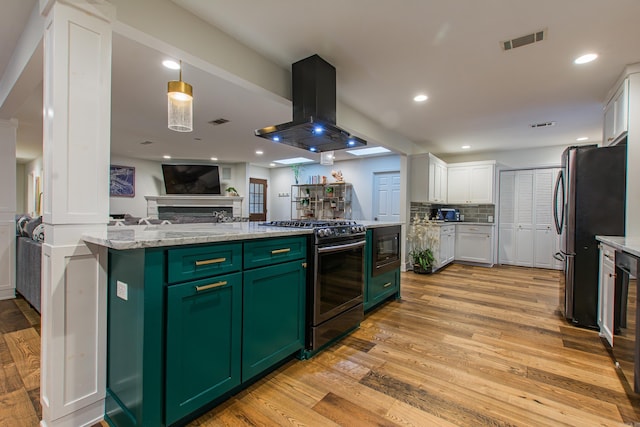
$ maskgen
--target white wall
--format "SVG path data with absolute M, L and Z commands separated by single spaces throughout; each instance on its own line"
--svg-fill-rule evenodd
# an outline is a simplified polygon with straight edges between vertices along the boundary
M 111 165 L 127 166 L 135 167 L 135 197 L 110 197 L 110 214 L 129 214 L 135 217 L 147 217 L 147 205 L 145 196 L 154 195 L 154 196 L 166 194 L 164 184 L 161 166 L 163 162 L 158 162 L 154 161 L 116 156 L 111 156 Z M 248 190 L 248 178 L 245 177 L 246 173 L 246 164 L 242 163 L 238 164 L 218 164 L 220 170 L 221 180 L 221 189 L 223 194 L 227 187 L 232 186 L 239 190 L 241 196 L 246 197 Z M 227 167 L 231 168 L 231 178 L 226 180 L 222 179 L 222 169 Z M 243 216 L 248 216 L 248 208 L 243 207 Z
M 472 161 L 495 160 L 503 167 L 509 169 L 519 169 L 549 167 L 559 166 L 561 161 L 561 154 L 567 146 L 576 144 L 568 144 L 566 145 L 528 149 L 499 151 L 445 155 L 436 155 L 447 163 L 452 163 Z
M 43 157 L 39 157 L 24 165 L 24 189 L 26 212 L 33 216 L 37 215 L 36 208 L 36 191 L 35 184 L 36 178 L 40 178 L 40 191 L 44 191 L 43 172 Z
M 25 164 L 16 164 L 16 212 L 18 214 L 27 212 L 26 195 L 26 181 Z
M 373 184 L 375 172 L 401 171 L 401 155 L 392 155 L 366 159 L 358 159 L 335 162 L 333 166 L 325 166 L 317 164 L 304 165 L 300 174 L 300 184 L 306 184 L 308 176 L 317 175 L 326 176 L 329 183 L 335 181 L 331 175 L 332 170 L 342 170 L 345 182 L 353 184 L 352 213 L 352 218 L 358 220 L 373 220 Z M 294 182 L 293 171 L 288 167 L 271 169 L 271 179 L 270 192 L 272 203 L 270 219 L 291 219 L 291 186 Z M 279 197 L 279 194 L 288 194 L 288 197 Z

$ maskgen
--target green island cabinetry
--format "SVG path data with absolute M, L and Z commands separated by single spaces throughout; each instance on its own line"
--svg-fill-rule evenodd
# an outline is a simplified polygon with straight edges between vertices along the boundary
M 191 414 L 218 402 L 241 389 L 248 382 L 304 348 L 306 253 L 306 237 L 290 237 L 240 241 L 201 245 L 125 250 L 110 250 L 109 266 L 108 351 L 106 419 L 113 426 L 167 426 L 187 420 Z
M 370 310 L 379 305 L 383 302 L 394 297 L 400 299 L 400 270 L 399 268 L 379 274 L 375 276 L 372 275 L 374 259 L 374 253 L 375 249 L 373 239 L 373 229 L 368 229 L 366 235 L 365 277 L 364 304 L 364 308 L 365 312 Z

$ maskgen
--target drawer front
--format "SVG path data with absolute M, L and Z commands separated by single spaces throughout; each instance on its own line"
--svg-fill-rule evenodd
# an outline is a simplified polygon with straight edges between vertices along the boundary
M 306 245 L 307 239 L 304 237 L 295 237 L 293 238 L 263 239 L 250 241 L 244 243 L 244 269 L 248 269 L 276 264 L 306 257 Z
M 170 249 L 167 252 L 168 264 L 168 270 L 167 274 L 169 283 L 174 283 L 216 275 L 240 271 L 242 267 L 242 247 L 241 243 L 231 243 L 229 244 L 219 244 L 184 248 Z
M 456 231 L 458 233 L 475 233 L 492 234 L 493 226 L 478 225 L 474 225 L 468 224 L 469 225 L 462 224 L 458 224 Z
M 448 225 L 446 226 L 441 226 L 441 231 L 440 229 L 441 234 L 445 234 L 454 233 L 455 231 L 455 225 Z
M 399 291 L 400 277 L 399 269 L 396 270 L 390 271 L 374 277 L 369 282 L 369 289 L 367 290 L 369 298 L 369 303 L 373 305 L 382 300 Z

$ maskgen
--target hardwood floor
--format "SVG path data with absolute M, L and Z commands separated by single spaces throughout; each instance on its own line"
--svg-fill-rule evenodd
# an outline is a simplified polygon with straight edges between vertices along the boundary
M 559 272 L 535 269 L 502 266 L 489 269 L 455 264 L 433 275 L 402 274 L 402 300 L 388 303 L 368 316 L 358 330 L 339 343 L 308 361 L 293 360 L 191 423 L 192 426 L 261 426 L 284 425 L 329 426 L 564 426 L 611 426 L 640 422 L 640 398 L 629 393 L 628 384 L 621 381 L 611 359 L 596 332 L 570 326 L 561 317 L 559 309 Z M 39 343 L 32 316 L 20 320 L 20 313 L 28 313 L 22 300 L 0 302 L 0 359 L 2 363 L 0 387 L 0 426 L 37 426 L 38 411 L 36 359 Z

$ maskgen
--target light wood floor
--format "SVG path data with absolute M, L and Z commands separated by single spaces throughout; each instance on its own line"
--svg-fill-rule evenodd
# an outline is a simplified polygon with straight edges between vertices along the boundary
M 515 267 L 484 268 L 453 265 L 433 275 L 402 274 L 402 300 L 390 302 L 368 316 L 358 331 L 309 361 L 292 361 L 193 422 L 191 426 L 275 426 L 280 425 L 339 426 L 605 426 L 631 424 L 640 420 L 640 398 L 629 393 L 628 384 L 622 382 L 596 332 L 570 326 L 561 318 L 559 310 L 559 272 Z M 37 328 L 23 300 L 0 302 L 0 361 L 0 426 L 36 426 L 38 417 L 37 359 Z M 19 329 L 2 325 L 16 321 L 17 315 L 5 316 L 8 304 L 14 304 L 27 314 Z

